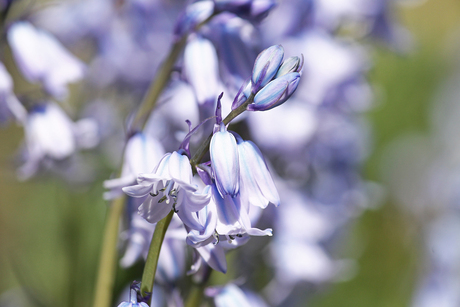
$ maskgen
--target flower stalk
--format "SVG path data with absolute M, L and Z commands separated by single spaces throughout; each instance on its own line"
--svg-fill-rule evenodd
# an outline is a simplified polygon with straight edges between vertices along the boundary
M 143 297 L 145 297 L 150 293 L 151 293 L 153 288 L 158 261 L 162 244 L 167 230 L 172 218 L 174 212 L 172 209 L 169 214 L 164 218 L 157 223 L 150 245 L 148 254 L 143 273 L 141 285 L 141 293 Z M 147 303 L 150 305 L 151 297 L 150 295 Z

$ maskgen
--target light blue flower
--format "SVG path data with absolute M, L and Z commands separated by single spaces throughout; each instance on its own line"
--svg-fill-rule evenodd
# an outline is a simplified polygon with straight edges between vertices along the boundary
M 214 133 L 210 143 L 210 154 L 213 173 L 215 177 L 217 188 L 221 196 L 229 195 L 233 197 L 237 195 L 239 190 L 239 168 L 237 144 L 234 136 L 228 132 L 224 124 L 221 122 L 220 130 Z
M 144 201 L 139 208 L 139 214 L 151 223 L 156 223 L 165 217 L 171 210 L 175 210 L 181 219 L 185 224 L 193 229 L 201 230 L 202 226 L 193 218 L 192 213 L 200 210 L 207 205 L 210 199 L 211 195 L 209 191 L 209 187 L 205 187 L 202 193 L 197 192 L 197 186 L 191 184 L 192 178 L 192 171 L 188 157 L 177 152 L 165 154 L 153 173 L 143 173 L 138 175 L 137 181 L 137 185 L 122 188 L 128 196 L 140 198 Z
M 271 203 L 278 207 L 280 200 L 279 196 L 271 175 L 262 154 L 257 146 L 252 141 L 244 141 L 240 136 L 236 135 L 238 147 L 240 172 L 240 194 L 242 202 L 246 202 L 252 205 L 262 208 L 266 208 L 269 203 Z

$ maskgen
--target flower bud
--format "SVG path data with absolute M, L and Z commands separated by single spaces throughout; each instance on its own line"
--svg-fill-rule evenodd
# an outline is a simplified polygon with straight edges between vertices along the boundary
M 300 72 L 302 69 L 304 61 L 304 58 L 302 54 L 301 57 L 293 56 L 286 59 L 280 67 L 275 77 L 276 78 L 278 78 L 289 73 L 294 72 Z
M 300 79 L 300 74 L 296 72 L 292 72 L 282 76 L 270 82 L 257 93 L 254 98 L 254 103 L 248 106 L 248 110 L 253 111 L 263 111 L 271 109 L 282 104 L 293 94 L 297 87 Z
M 276 74 L 282 62 L 284 54 L 284 48 L 280 45 L 275 45 L 266 49 L 259 54 L 255 61 L 252 74 L 253 92 L 257 93 L 259 89 L 263 88 L 267 83 L 271 81 Z

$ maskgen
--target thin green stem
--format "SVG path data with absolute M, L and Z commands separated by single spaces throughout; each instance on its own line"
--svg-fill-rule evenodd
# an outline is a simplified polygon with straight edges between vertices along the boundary
M 165 235 L 174 213 L 172 209 L 171 212 L 164 218 L 157 223 L 150 245 L 148 254 L 143 273 L 141 285 L 141 294 L 145 297 L 149 293 L 151 293 L 153 288 L 157 266 L 161 248 Z M 150 300 L 148 301 L 149 305 L 150 305 Z
M 96 307 L 111 307 L 112 293 L 115 278 L 117 254 L 116 249 L 118 239 L 119 221 L 124 209 L 125 197 L 122 196 L 112 201 L 110 205 L 108 214 L 106 221 L 102 246 L 99 263 L 98 276 L 96 284 L 95 296 L 93 306 Z

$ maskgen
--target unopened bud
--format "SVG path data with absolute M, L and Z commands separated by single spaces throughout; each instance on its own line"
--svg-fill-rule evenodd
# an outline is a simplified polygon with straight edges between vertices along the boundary
M 300 74 L 296 72 L 292 72 L 282 76 L 270 82 L 257 93 L 254 98 L 254 103 L 248 106 L 248 110 L 253 111 L 263 111 L 271 109 L 282 104 L 293 94 L 297 87 L 300 79 Z

